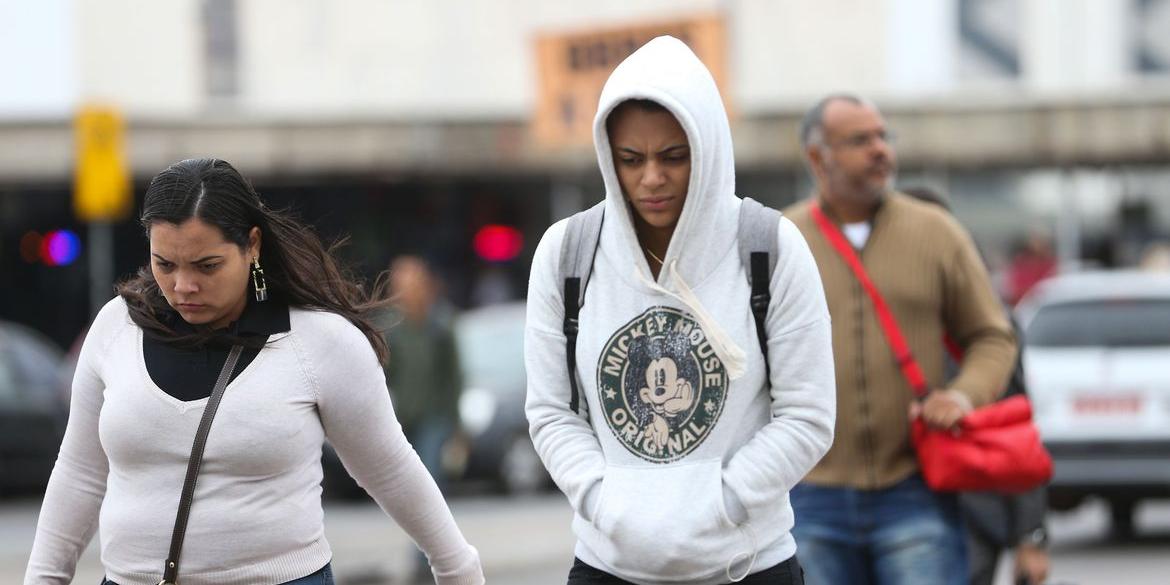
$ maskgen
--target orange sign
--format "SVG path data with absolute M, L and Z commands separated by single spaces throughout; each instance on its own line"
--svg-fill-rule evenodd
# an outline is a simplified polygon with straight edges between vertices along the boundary
M 538 91 L 533 127 L 537 139 L 541 144 L 554 147 L 592 144 L 592 125 L 601 91 L 610 74 L 619 63 L 645 43 L 661 35 L 674 36 L 687 44 L 711 72 L 722 94 L 726 96 L 725 58 L 726 54 L 725 30 L 722 18 L 710 16 L 685 20 L 542 36 L 536 39 Z

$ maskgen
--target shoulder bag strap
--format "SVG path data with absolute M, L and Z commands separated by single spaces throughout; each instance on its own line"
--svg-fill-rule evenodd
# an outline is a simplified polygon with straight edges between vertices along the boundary
M 819 204 L 814 202 L 811 207 L 811 214 L 820 231 L 852 271 L 871 299 L 881 327 L 902 373 L 918 397 L 925 397 L 930 391 L 920 367 L 913 355 L 893 315 L 884 299 L 868 275 L 859 257 L 841 232 L 822 211 Z
M 171 543 L 162 578 L 158 585 L 173 585 L 177 583 L 179 559 L 192 503 L 194 489 L 201 465 L 207 438 L 213 420 L 229 380 L 243 349 L 242 345 L 234 345 L 230 351 L 207 403 L 194 440 L 173 531 Z

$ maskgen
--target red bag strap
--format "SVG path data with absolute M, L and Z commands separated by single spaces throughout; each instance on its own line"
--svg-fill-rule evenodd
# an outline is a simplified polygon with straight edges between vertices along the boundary
M 944 339 L 943 339 L 945 346 L 955 363 L 961 363 L 964 355 L 964 351 L 961 346 L 952 339 L 948 334 L 944 334 Z
M 913 389 L 917 396 L 922 397 L 929 393 L 930 389 L 918 363 L 915 359 L 893 315 L 884 299 L 868 275 L 858 255 L 837 226 L 825 215 L 818 204 L 814 203 L 811 207 L 811 214 L 820 231 L 849 267 L 872 300 L 880 325 L 903 375 Z

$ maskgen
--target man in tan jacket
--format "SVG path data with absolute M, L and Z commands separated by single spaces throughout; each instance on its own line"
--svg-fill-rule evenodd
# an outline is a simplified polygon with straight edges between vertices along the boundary
M 867 101 L 852 95 L 832 95 L 821 100 L 805 115 L 800 137 L 816 187 L 816 196 L 785 211 L 803 233 L 819 266 L 832 320 L 838 410 L 834 446 L 791 494 L 799 556 L 810 585 L 962 585 L 966 578 L 964 537 L 954 495 L 932 493 L 921 480 L 909 436 L 910 416 L 921 416 L 934 428 L 951 428 L 972 408 L 992 402 L 1000 394 L 1014 364 L 1016 341 L 969 234 L 946 212 L 891 190 L 896 158 L 890 134 L 878 109 Z M 810 208 L 817 205 L 852 244 L 872 281 L 885 299 L 933 392 L 919 405 L 885 338 L 868 293 L 813 221 Z M 958 343 L 966 355 L 955 379 L 944 380 L 944 335 Z

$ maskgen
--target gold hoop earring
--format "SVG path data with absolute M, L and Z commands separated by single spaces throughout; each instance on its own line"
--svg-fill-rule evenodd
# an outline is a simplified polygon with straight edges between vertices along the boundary
M 256 301 L 261 302 L 266 301 L 268 297 L 267 287 L 264 272 L 257 258 L 253 258 L 251 265 L 251 274 L 253 283 L 254 293 Z

